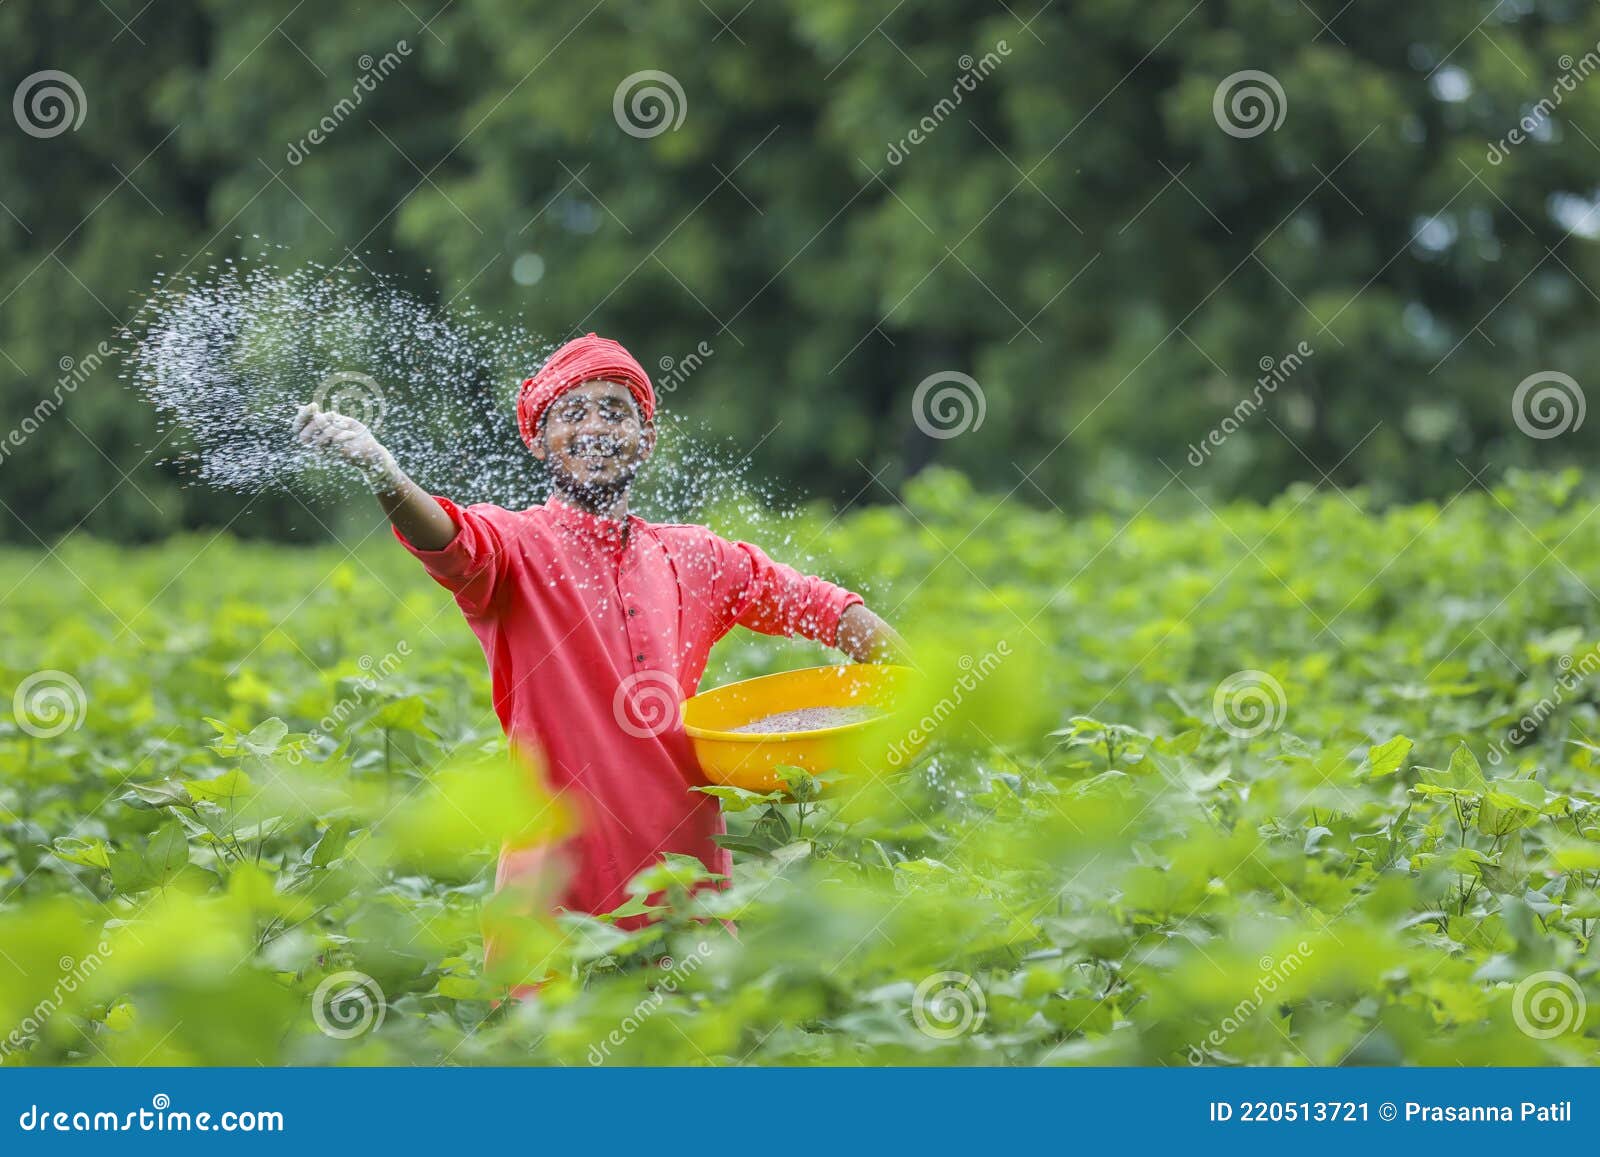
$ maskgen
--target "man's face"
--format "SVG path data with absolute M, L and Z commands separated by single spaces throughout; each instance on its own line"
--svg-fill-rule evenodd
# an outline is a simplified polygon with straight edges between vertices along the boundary
M 559 396 L 545 412 L 541 437 L 534 442 L 533 454 L 548 463 L 558 486 L 570 494 L 596 501 L 613 498 L 625 492 L 653 449 L 655 433 L 653 424 L 643 422 L 630 390 L 620 383 L 600 380 L 584 382 Z

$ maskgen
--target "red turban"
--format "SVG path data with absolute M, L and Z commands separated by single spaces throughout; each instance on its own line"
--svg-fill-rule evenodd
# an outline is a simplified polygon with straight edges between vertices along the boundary
M 560 347 L 536 374 L 522 383 L 517 406 L 518 423 L 522 439 L 531 449 L 537 436 L 541 419 L 549 406 L 562 394 L 586 381 L 605 380 L 625 385 L 631 392 L 645 421 L 652 419 L 655 407 L 655 395 L 650 380 L 641 365 L 618 343 L 591 332 Z

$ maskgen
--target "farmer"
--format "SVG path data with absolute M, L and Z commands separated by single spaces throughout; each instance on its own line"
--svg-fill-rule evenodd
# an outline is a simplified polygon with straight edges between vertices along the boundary
M 767 634 L 816 639 L 866 663 L 901 653 L 899 636 L 853 592 L 771 560 L 758 546 L 725 540 L 703 526 L 650 523 L 628 512 L 629 487 L 655 446 L 655 392 L 642 366 L 619 344 L 591 333 L 566 343 L 521 388 L 516 411 L 521 435 L 533 455 L 548 465 L 555 487 L 550 500 L 520 511 L 481 503 L 463 507 L 419 488 L 362 422 L 308 403 L 293 419 L 296 438 L 326 456 L 358 467 L 391 520 L 394 534 L 435 580 L 451 591 L 482 646 L 490 666 L 494 709 L 514 747 L 530 743 L 541 755 L 546 789 L 575 806 L 579 831 L 555 846 L 503 849 L 496 888 L 515 886 L 537 897 L 539 906 L 602 914 L 625 902 L 629 879 L 667 852 L 692 855 L 716 873 L 729 874 L 731 857 L 711 839 L 725 830 L 717 800 L 687 788 L 702 780 L 677 705 L 697 690 L 712 646 L 737 624 Z

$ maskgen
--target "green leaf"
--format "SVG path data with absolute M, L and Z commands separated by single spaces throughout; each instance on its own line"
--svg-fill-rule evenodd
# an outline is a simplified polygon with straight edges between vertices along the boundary
M 213 779 L 185 781 L 183 786 L 187 788 L 187 793 L 196 799 L 214 803 L 224 808 L 228 807 L 239 797 L 249 795 L 253 790 L 253 785 L 245 773 L 236 768 L 231 768 Z
M 664 910 L 664 906 L 647 904 L 645 895 L 641 894 L 632 896 L 621 905 L 611 911 L 608 915 L 615 918 L 624 918 L 649 914 Z
M 136 848 L 114 849 L 109 856 L 109 866 L 113 888 L 120 893 L 132 895 L 152 887 L 157 882 L 144 855 Z
M 109 851 L 104 841 L 98 838 L 86 839 L 71 837 L 58 837 L 52 841 L 51 849 L 54 855 L 67 862 L 84 866 L 106 869 L 110 868 Z
M 1484 778 L 1479 762 L 1468 746 L 1463 743 L 1456 748 L 1452 755 L 1449 771 L 1467 784 L 1481 791 L 1484 785 Z
M 1564 871 L 1591 871 L 1600 870 L 1600 843 L 1588 841 L 1567 840 L 1555 845 L 1550 849 L 1552 857 L 1558 866 Z
M 385 702 L 373 715 L 371 721 L 373 725 L 393 731 L 407 732 L 431 739 L 433 734 L 425 724 L 426 704 L 424 699 L 417 695 L 408 695 Z
M 787 818 L 777 805 L 772 805 L 756 822 L 754 831 L 763 836 L 772 836 L 775 846 L 790 842 L 793 835 L 792 828 Z
M 1452 869 L 1463 874 L 1475 874 L 1481 866 L 1491 864 L 1491 859 L 1484 853 L 1469 847 L 1458 847 L 1449 855 L 1447 862 Z
M 314 867 L 323 868 L 338 860 L 345 850 L 349 843 L 351 824 L 349 820 L 342 819 L 331 822 L 311 851 L 311 862 Z
M 764 840 L 737 834 L 718 834 L 711 837 L 718 846 L 734 852 L 740 852 L 765 858 L 770 857 L 772 850 L 778 846 L 773 840 Z
M 190 806 L 193 800 L 181 782 L 169 779 L 149 784 L 128 784 L 128 794 L 123 797 L 124 801 L 137 808 L 146 809 L 156 809 L 172 806 Z
M 785 865 L 793 862 L 811 857 L 814 851 L 813 842 L 807 839 L 801 839 L 785 845 L 774 850 L 771 858 L 779 865 Z
M 271 717 L 258 725 L 246 736 L 241 741 L 241 745 L 254 754 L 261 755 L 269 755 L 276 750 L 288 732 L 288 726 L 278 717 Z
M 152 871 L 158 879 L 165 879 L 175 874 L 180 867 L 188 863 L 188 841 L 183 829 L 179 824 L 168 822 L 149 838 L 147 858 Z
M 274 753 L 288 732 L 287 726 L 280 718 L 272 717 L 259 724 L 246 735 L 232 725 L 222 720 L 206 715 L 205 719 L 220 735 L 209 746 L 220 754 L 231 756 L 246 755 L 264 756 Z
M 437 981 L 436 989 L 439 994 L 457 1000 L 471 1000 L 480 998 L 486 995 L 483 985 L 476 978 L 461 976 L 444 976 Z
M 742 812 L 754 806 L 776 802 L 782 799 L 782 793 L 774 792 L 757 792 L 735 786 L 719 785 L 695 786 L 692 790 L 721 800 L 723 804 L 723 811 L 729 813 Z
M 665 853 L 658 862 L 643 869 L 634 876 L 628 887 L 629 894 L 647 896 L 674 886 L 685 888 L 690 888 L 703 881 L 724 879 L 719 874 L 709 871 L 701 861 L 693 856 L 675 853 Z
M 1477 796 L 1487 788 L 1479 763 L 1465 744 L 1456 747 L 1447 770 L 1428 767 L 1417 767 L 1419 782 L 1413 789 L 1425 795 L 1445 794 L 1464 797 Z
M 1375 778 L 1396 773 L 1404 766 L 1406 759 L 1413 747 L 1413 742 L 1403 735 L 1399 735 L 1382 744 L 1369 748 L 1367 756 L 1370 778 Z
M 1484 798 L 1499 807 L 1514 810 L 1521 810 L 1539 813 L 1545 803 L 1546 793 L 1542 785 L 1535 781 L 1526 779 L 1496 779 L 1489 783 Z
M 779 765 L 776 769 L 787 786 L 793 799 L 800 802 L 809 802 L 818 798 L 821 790 L 818 781 L 810 774 L 803 769 Z

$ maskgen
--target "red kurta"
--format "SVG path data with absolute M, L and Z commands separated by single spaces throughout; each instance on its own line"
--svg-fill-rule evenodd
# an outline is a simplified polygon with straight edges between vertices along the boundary
M 834 646 L 840 615 L 862 596 L 774 561 L 753 544 L 726 541 L 701 525 L 654 524 L 630 515 L 627 525 L 580 511 L 555 499 L 520 512 L 485 503 L 461 508 L 448 498 L 434 496 L 460 531 L 441 551 L 418 550 L 395 528 L 396 537 L 455 598 L 483 647 L 491 671 L 494 709 L 510 738 L 537 746 L 544 758 L 547 789 L 574 807 L 582 828 L 560 848 L 569 877 L 556 902 L 574 911 L 605 913 L 625 901 L 627 881 L 667 851 L 693 855 L 714 872 L 729 873 L 731 857 L 711 839 L 725 830 L 717 800 L 687 788 L 703 781 L 678 715 L 678 702 L 697 691 L 712 645 L 738 624 L 770 635 L 802 635 Z M 498 885 L 544 867 L 545 854 L 508 852 L 501 857 Z

